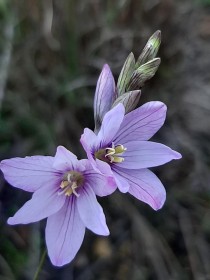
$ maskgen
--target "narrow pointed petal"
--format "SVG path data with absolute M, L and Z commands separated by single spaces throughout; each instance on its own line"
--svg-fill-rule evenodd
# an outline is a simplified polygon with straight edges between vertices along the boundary
M 64 147 L 62 146 L 58 146 L 54 160 L 53 166 L 55 169 L 63 171 L 63 172 L 71 170 L 74 170 L 75 166 L 79 165 L 78 164 L 78 161 L 76 156 L 71 152 Z
M 117 168 L 117 170 L 118 174 L 128 181 L 130 185 L 129 191 L 128 192 L 135 197 L 151 206 L 154 210 L 158 210 L 162 207 L 164 203 L 166 198 L 166 194 L 165 189 L 161 182 L 154 173 L 147 169 L 135 170 L 127 170 L 123 168 Z
M 115 173 L 115 169 L 113 166 L 114 176 L 118 189 L 121 191 L 119 192 L 125 193 L 129 191 L 130 186 L 127 180 L 125 179 L 120 175 L 116 172 Z
M 35 192 L 30 200 L 24 204 L 22 208 L 20 208 L 19 212 L 18 210 L 14 216 L 8 219 L 8 224 L 12 225 L 19 224 L 26 224 L 39 221 L 55 213 L 61 209 L 65 202 L 65 196 L 59 196 L 56 188 L 53 188 L 49 186 L 37 190 L 36 192 Z
M 97 140 L 99 144 L 100 142 L 100 147 L 103 147 L 108 145 L 111 144 L 113 139 L 117 133 L 119 129 L 124 117 L 125 109 L 123 105 L 122 104 L 118 104 L 118 105 L 109 111 L 104 117 L 101 128 L 98 134 L 98 138 Z
M 60 211 L 53 215 L 49 217 L 47 221 L 46 232 L 46 242 L 49 256 L 53 265 L 58 266 L 62 266 L 70 262 L 74 258 L 82 244 L 84 237 L 85 231 L 85 227 L 83 223 L 80 218 L 75 202 L 76 197 L 72 196 L 66 200 L 65 204 Z
M 135 141 L 131 142 L 128 142 L 126 145 L 127 151 L 123 154 L 124 160 L 121 164 L 120 162 L 120 167 L 130 169 L 137 169 L 153 167 L 165 164 L 165 163 L 169 162 L 174 159 L 179 159 L 182 157 L 181 154 L 162 144 L 148 141 Z
M 54 158 L 49 156 L 30 156 L 32 157 L 19 158 L 15 158 L 3 160 L 0 164 L 0 168 L 3 173 L 5 178 L 8 183 L 17 188 L 22 189 L 26 191 L 33 192 L 37 190 L 42 187 L 49 186 L 53 187 L 56 183 L 59 177 L 59 173 L 53 168 L 53 164 Z
M 108 65 L 106 63 L 103 68 L 98 80 L 96 88 L 95 96 L 94 101 L 94 112 L 95 126 L 96 130 L 99 130 L 104 116 L 111 108 L 111 106 L 115 98 L 115 82 L 111 71 Z
M 81 195 L 77 198 L 76 202 L 80 216 L 85 226 L 92 231 L 97 234 L 106 236 L 109 235 L 109 230 L 106 224 L 106 221 L 104 213 L 102 208 L 99 203 L 98 203 L 94 192 L 88 184 L 84 184 L 86 185 L 80 190 L 79 195 Z
M 117 134 L 114 139 L 115 143 L 125 144 L 130 141 L 141 140 L 148 140 L 160 129 L 164 122 L 166 117 L 166 111 L 167 109 L 165 104 L 161 102 L 157 101 L 155 102 L 149 102 L 129 113 L 125 116 L 123 121 Z

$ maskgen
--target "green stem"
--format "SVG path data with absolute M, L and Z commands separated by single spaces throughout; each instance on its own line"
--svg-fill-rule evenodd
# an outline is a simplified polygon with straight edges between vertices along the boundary
M 38 280 L 38 277 L 41 271 L 45 258 L 47 252 L 46 249 L 45 249 L 42 254 L 39 265 L 34 275 L 33 280 Z

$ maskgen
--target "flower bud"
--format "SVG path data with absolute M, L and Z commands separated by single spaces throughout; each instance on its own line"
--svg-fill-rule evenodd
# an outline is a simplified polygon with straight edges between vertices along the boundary
M 117 104 L 121 103 L 123 104 L 125 108 L 125 112 L 126 114 L 134 109 L 137 105 L 139 101 L 141 95 L 141 91 L 139 90 L 133 90 L 135 91 L 130 91 L 123 94 L 118 97 L 115 101 L 112 106 L 112 108 L 116 106 Z
M 131 52 L 127 58 L 120 73 L 117 84 L 117 87 L 118 91 L 117 96 L 118 96 L 122 95 L 125 91 L 126 86 L 130 80 L 131 77 L 135 69 L 135 59 L 133 53 Z
M 111 108 L 112 104 L 116 97 L 115 94 L 115 82 L 111 70 L 107 64 L 105 64 L 100 75 L 98 80 L 97 83 L 94 101 L 94 109 L 95 129 L 96 131 L 99 130 L 104 116 Z
M 142 87 L 146 81 L 152 78 L 155 74 L 160 64 L 161 60 L 160 58 L 155 58 L 150 61 L 142 65 L 137 69 L 134 72 L 132 76 L 128 85 L 127 90 L 132 91 L 132 90 L 136 90 L 142 88 Z
M 135 68 L 137 69 L 140 66 L 146 63 L 154 58 L 155 58 L 156 55 L 159 49 L 161 42 L 161 31 L 158 30 L 150 37 L 148 41 L 140 55 L 138 59 L 137 60 Z

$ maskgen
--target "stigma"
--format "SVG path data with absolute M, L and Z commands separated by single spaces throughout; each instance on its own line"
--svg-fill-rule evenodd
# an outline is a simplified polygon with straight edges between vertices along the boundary
M 70 171 L 65 174 L 64 173 L 63 179 L 60 185 L 60 189 L 62 190 L 59 190 L 58 195 L 60 195 L 64 194 L 65 196 L 69 196 L 73 194 L 77 197 L 79 197 L 79 195 L 77 191 L 77 189 L 81 187 L 83 183 L 84 179 L 82 174 L 76 171 Z

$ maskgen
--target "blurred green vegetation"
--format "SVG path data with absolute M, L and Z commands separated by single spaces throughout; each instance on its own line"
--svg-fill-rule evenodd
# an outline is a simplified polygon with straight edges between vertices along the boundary
M 195 0 L 195 3 L 206 6 L 209 6 L 210 4 L 210 0 Z

